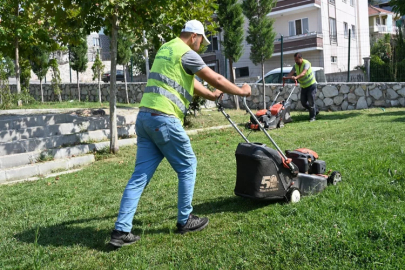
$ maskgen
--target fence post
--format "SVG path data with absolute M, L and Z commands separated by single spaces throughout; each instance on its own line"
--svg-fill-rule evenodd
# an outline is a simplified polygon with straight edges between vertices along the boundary
M 282 84 L 283 72 L 283 35 L 281 35 L 281 44 L 280 42 L 281 49 L 280 54 L 281 52 L 280 56 L 281 54 L 281 71 L 280 76 L 281 76 L 280 80 Z M 264 78 L 263 79 L 264 81 Z
M 366 77 L 367 82 L 370 82 L 370 61 L 371 57 L 365 57 L 363 58 L 364 62 L 365 70 L 366 70 L 366 74 L 367 78 Z
M 348 46 L 348 67 L 347 82 L 350 82 L 350 59 L 351 43 L 351 29 L 349 29 L 349 34 L 348 39 L 349 37 Z

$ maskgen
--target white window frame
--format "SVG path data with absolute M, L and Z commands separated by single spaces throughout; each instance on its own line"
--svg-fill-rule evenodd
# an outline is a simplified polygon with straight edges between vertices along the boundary
M 352 39 L 356 39 L 356 29 L 355 25 L 351 25 L 351 37 Z
M 331 41 L 331 44 L 337 44 L 337 34 L 336 23 L 336 19 L 331 17 L 329 17 L 329 29 Z M 332 37 L 334 37 L 334 42 L 332 42 Z M 330 23 L 333 22 L 333 25 Z
M 100 38 L 98 37 L 93 37 L 93 46 L 96 46 L 100 47 Z
M 298 19 L 291 21 L 288 22 L 289 32 L 289 36 L 293 36 L 300 35 L 308 34 L 310 32 L 309 29 L 309 18 L 300 18 L 302 19 Z M 296 23 L 297 21 L 301 21 L 301 34 L 297 34 Z M 306 25 L 308 29 L 305 29 L 305 22 L 306 20 Z
M 349 34 L 348 22 L 347 24 L 347 22 L 343 22 L 344 33 L 344 37 L 347 38 L 348 38 Z

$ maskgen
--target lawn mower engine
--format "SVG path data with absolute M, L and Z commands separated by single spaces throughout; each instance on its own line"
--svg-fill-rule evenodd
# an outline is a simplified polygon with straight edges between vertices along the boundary
M 272 199 L 286 199 L 292 202 L 299 202 L 301 195 L 305 195 L 314 194 L 323 191 L 329 183 L 335 185 L 341 178 L 340 173 L 334 172 L 329 175 L 324 174 L 326 169 L 326 165 L 325 161 L 317 160 L 318 155 L 314 152 L 308 149 L 303 148 L 292 151 L 286 151 L 288 157 L 296 170 L 292 171 L 286 164 L 286 160 L 275 150 L 260 143 L 240 143 L 237 148 L 235 153 L 237 166 L 237 176 L 235 188 L 235 195 L 253 199 L 265 200 Z

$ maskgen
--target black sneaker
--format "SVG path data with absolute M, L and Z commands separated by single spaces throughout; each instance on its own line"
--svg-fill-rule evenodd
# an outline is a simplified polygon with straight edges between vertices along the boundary
M 184 234 L 188 232 L 192 232 L 199 231 L 203 229 L 208 225 L 209 221 L 208 217 L 200 218 L 197 216 L 190 214 L 188 219 L 185 225 L 179 225 L 181 224 L 177 223 L 177 233 Z
M 111 239 L 109 243 L 115 247 L 120 247 L 132 244 L 137 241 L 140 240 L 140 236 L 137 236 L 133 234 L 130 232 L 125 232 L 119 231 L 114 229 L 111 234 Z

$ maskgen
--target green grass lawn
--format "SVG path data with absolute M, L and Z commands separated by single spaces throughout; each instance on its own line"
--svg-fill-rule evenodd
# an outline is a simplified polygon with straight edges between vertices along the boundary
M 403 269 L 405 264 L 405 137 L 405 109 L 392 108 L 337 112 L 321 112 L 317 121 L 309 124 L 307 113 L 293 113 L 294 122 L 270 133 L 281 149 L 312 148 L 327 162 L 327 168 L 341 172 L 344 181 L 335 186 L 330 186 L 320 194 L 303 197 L 297 205 L 280 202 L 259 202 L 237 197 L 233 193 L 236 175 L 235 149 L 242 139 L 233 128 L 191 135 L 193 147 L 198 159 L 197 179 L 193 203 L 195 214 L 210 217 L 210 225 L 204 231 L 183 235 L 174 234 L 177 209 L 177 177 L 166 161 L 162 162 L 142 196 L 134 222 L 133 232 L 141 235 L 141 240 L 133 245 L 113 251 L 106 245 L 116 218 L 122 193 L 133 169 L 136 147 L 121 149 L 118 155 L 105 157 L 81 171 L 61 177 L 0 187 L 0 269 L 60 269 L 247 269 Z M 251 141 L 271 144 L 262 132 L 253 132 L 248 136 Z M 249 119 L 242 110 L 232 114 L 239 124 Z M 225 118 L 217 112 L 212 111 L 202 117 Z

